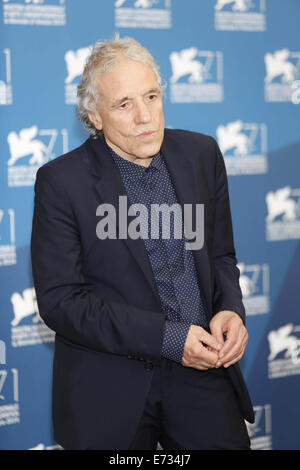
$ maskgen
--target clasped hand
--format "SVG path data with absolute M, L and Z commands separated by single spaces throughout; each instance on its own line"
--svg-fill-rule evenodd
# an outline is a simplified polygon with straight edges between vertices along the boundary
M 248 340 L 248 333 L 239 315 L 232 311 L 221 311 L 213 317 L 209 325 L 211 333 L 209 333 L 200 326 L 191 325 L 185 344 L 182 361 L 183 366 L 195 368 L 201 370 L 206 370 L 210 368 L 217 368 L 223 366 L 226 368 L 240 360 L 244 353 Z

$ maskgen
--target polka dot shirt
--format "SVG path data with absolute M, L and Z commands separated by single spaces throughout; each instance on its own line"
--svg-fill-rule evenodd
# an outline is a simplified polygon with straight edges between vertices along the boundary
M 167 315 L 163 333 L 162 357 L 181 363 L 185 343 L 190 325 L 199 325 L 205 328 L 209 327 L 199 288 L 192 250 L 185 249 L 185 242 L 182 219 L 175 210 L 170 218 L 170 235 L 163 232 L 166 226 L 163 222 L 161 214 L 154 212 L 155 204 L 166 204 L 170 206 L 178 202 L 168 169 L 161 153 L 154 156 L 149 166 L 145 167 L 127 160 L 117 155 L 113 150 L 109 148 L 111 154 L 120 172 L 129 200 L 129 204 L 142 204 L 147 207 L 148 216 L 144 217 L 144 211 L 137 211 L 135 216 L 139 221 L 140 234 L 144 241 L 160 297 L 162 311 Z M 160 229 L 151 234 L 151 229 L 154 224 L 153 220 L 160 221 L 154 225 Z M 181 238 L 178 238 L 178 229 L 181 225 Z M 176 228 L 174 233 L 174 224 Z

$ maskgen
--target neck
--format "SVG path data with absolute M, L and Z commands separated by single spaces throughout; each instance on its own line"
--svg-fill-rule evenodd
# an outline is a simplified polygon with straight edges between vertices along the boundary
M 140 165 L 144 167 L 149 167 L 150 164 L 153 158 L 153 156 L 148 157 L 146 158 L 142 158 L 134 156 L 130 157 L 131 156 L 123 156 L 115 149 L 113 145 L 107 143 L 106 139 L 105 138 L 106 145 L 110 147 L 118 156 L 133 163 Z
M 153 157 L 149 157 L 144 159 L 138 157 L 131 160 L 130 161 L 134 163 L 148 168 L 151 163 Z

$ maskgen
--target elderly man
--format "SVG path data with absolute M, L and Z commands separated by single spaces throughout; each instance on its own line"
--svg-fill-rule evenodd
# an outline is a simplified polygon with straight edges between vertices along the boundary
M 132 38 L 117 39 L 95 44 L 86 64 L 78 91 L 78 115 L 90 132 L 90 138 L 78 148 L 44 165 L 37 173 L 32 238 L 32 264 L 40 315 L 48 326 L 56 332 L 53 378 L 53 414 L 55 439 L 66 449 L 155 449 L 158 441 L 164 449 L 250 449 L 244 418 L 253 423 L 252 405 L 237 363 L 243 355 L 248 340 L 234 248 L 227 182 L 223 159 L 214 139 L 198 133 L 165 129 L 162 99 L 163 89 L 158 67 L 149 52 Z M 142 209 L 165 207 L 189 208 L 196 231 L 185 230 L 190 220 L 182 220 L 175 210 L 170 228 L 182 223 L 182 236 L 164 235 L 165 219 L 159 218 L 159 233 L 153 216 L 145 229 Z M 198 235 L 201 228 L 204 243 L 188 243 L 191 234 Z M 199 216 L 199 207 L 204 209 L 204 224 L 199 225 Z M 140 231 L 129 230 L 133 223 Z M 124 230 L 124 219 L 128 224 L 128 231 Z

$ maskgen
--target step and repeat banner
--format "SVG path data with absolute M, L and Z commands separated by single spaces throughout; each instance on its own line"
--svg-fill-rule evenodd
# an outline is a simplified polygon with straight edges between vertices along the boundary
M 1 45 L 0 52 L 0 111 L 2 119 L 0 133 L 0 403 L 0 449 L 58 449 L 58 444 L 53 439 L 51 416 L 51 380 L 54 333 L 46 327 L 39 315 L 31 273 L 30 243 L 35 175 L 41 165 L 80 145 L 89 136 L 75 116 L 76 90 L 90 46 L 96 41 L 114 37 L 116 31 L 122 36 L 132 36 L 149 49 L 159 64 L 166 87 L 164 102 L 167 127 L 194 130 L 213 136 L 218 142 L 224 157 L 228 174 L 235 239 L 249 334 L 248 348 L 241 364 L 254 404 L 256 422 L 248 428 L 253 449 L 300 449 L 300 309 L 300 58 L 300 0 L 119 0 L 0 0 Z

